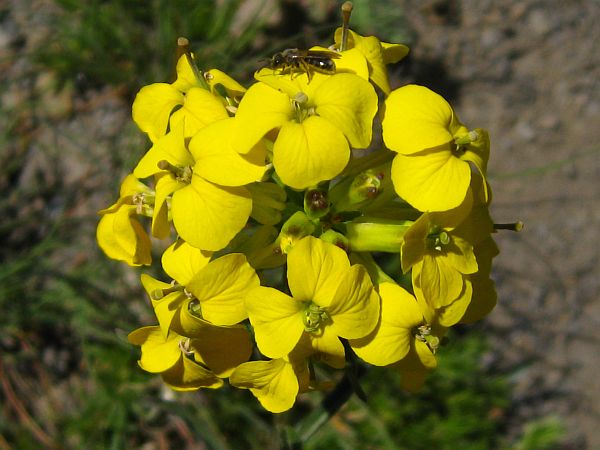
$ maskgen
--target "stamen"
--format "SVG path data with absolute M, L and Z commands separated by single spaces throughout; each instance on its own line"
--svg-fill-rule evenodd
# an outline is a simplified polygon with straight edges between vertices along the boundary
M 430 350 L 435 354 L 440 344 L 440 339 L 436 336 L 431 334 L 431 326 L 427 325 L 420 325 L 413 333 L 416 339 L 422 342 L 426 343 Z
M 191 350 L 191 343 L 190 338 L 183 338 L 179 341 L 178 345 L 180 350 L 187 356 L 191 356 L 194 354 L 194 350 Z
M 308 103 L 309 99 L 305 92 L 297 92 L 291 100 L 293 108 L 294 108 L 298 122 L 301 122 L 308 117 L 316 113 L 314 106 L 309 106 Z
M 448 232 L 443 230 L 436 226 L 433 226 L 430 231 L 426 238 L 426 244 L 427 248 L 440 252 L 442 251 L 444 246 L 446 246 L 451 243 L 451 238 Z
M 303 320 L 304 326 L 306 331 L 310 333 L 314 333 L 318 331 L 321 327 L 321 325 L 329 321 L 329 315 L 326 310 L 315 304 L 311 302 L 308 306 L 304 311 Z
M 155 198 L 155 196 L 147 193 L 140 192 L 133 195 L 132 198 L 132 202 L 136 207 L 136 213 L 139 215 L 144 215 L 150 217 L 153 215 L 153 209 Z

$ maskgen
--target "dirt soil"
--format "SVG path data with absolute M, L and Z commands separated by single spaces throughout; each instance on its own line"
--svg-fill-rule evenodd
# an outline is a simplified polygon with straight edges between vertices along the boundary
M 434 1 L 395 1 L 403 10 L 416 38 L 408 64 L 397 71 L 403 82 L 421 82 L 449 98 L 466 126 L 488 128 L 493 143 L 489 173 L 494 192 L 492 212 L 496 222 L 524 221 L 525 227 L 521 233 L 501 232 L 496 239 L 502 251 L 494 263 L 499 297 L 499 304 L 483 325 L 493 337 L 493 348 L 484 363 L 504 372 L 513 372 L 514 402 L 510 419 L 516 426 L 533 417 L 557 415 L 565 420 L 571 449 L 600 449 L 600 247 L 598 240 L 600 222 L 600 2 L 579 0 L 497 1 L 490 0 Z M 44 33 L 39 30 L 48 4 L 40 0 L 0 2 L 3 15 L 0 24 L 0 99 L 3 112 L 18 112 L 33 99 L 42 100 L 34 118 L 23 116 L 18 124 L 25 137 L 0 149 L 0 157 L 27 152 L 28 168 L 21 175 L 20 184 L 31 186 L 59 184 L 82 197 L 70 215 L 87 217 L 110 202 L 115 193 L 114 176 L 109 148 L 114 145 L 132 148 L 125 131 L 130 125 L 129 104 L 118 91 L 110 88 L 79 93 L 72 89 L 53 94 L 46 87 L 53 82 L 49 75 L 37 73 L 27 55 L 44 42 Z M 28 203 L 28 214 L 51 215 L 62 199 L 53 197 L 50 203 Z M 56 163 L 56 173 L 43 172 L 50 160 Z M 4 113 L 0 123 L 4 129 L 11 124 Z M 81 229 L 89 237 L 93 237 L 92 229 Z M 28 230 L 20 230 L 24 241 Z

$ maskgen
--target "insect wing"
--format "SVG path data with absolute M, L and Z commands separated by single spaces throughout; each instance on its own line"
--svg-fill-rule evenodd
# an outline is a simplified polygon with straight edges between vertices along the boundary
M 332 51 L 310 50 L 308 50 L 304 56 L 319 59 L 337 59 L 341 57 L 340 53 L 339 53 Z

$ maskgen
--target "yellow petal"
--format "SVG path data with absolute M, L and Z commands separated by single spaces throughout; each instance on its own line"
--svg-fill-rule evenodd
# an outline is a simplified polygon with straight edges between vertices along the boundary
M 232 385 L 241 388 L 249 389 L 252 393 L 259 401 L 264 408 L 273 413 L 279 413 L 289 410 L 294 404 L 299 389 L 298 380 L 294 371 L 292 364 L 282 359 L 276 359 L 269 361 L 255 361 L 242 364 L 234 371 L 229 380 Z
M 425 367 L 429 369 L 433 369 L 437 367 L 437 361 L 434 355 L 431 350 L 426 343 L 418 340 L 414 341 L 415 346 L 415 350 L 421 364 Z
M 347 44 L 347 48 L 352 49 L 341 53 L 345 54 L 353 50 L 361 52 L 368 63 L 370 79 L 387 95 L 390 91 L 385 64 L 397 62 L 405 56 L 408 52 L 408 47 L 401 44 L 392 44 L 379 41 L 379 39 L 373 36 L 362 36 L 349 29 Z M 342 28 L 337 28 L 335 34 L 335 41 L 338 46 L 341 44 Z
M 199 332 L 195 334 L 192 343 L 196 360 L 209 367 L 214 374 L 221 378 L 228 377 L 239 364 L 246 362 L 250 358 L 253 347 L 249 332 L 243 326 L 229 327 L 223 327 L 210 325 L 201 328 Z
M 141 193 L 152 194 L 152 190 L 143 183 L 138 180 L 133 174 L 128 174 L 125 178 L 121 184 L 119 197 L 121 198 Z
M 415 298 L 405 290 L 393 283 L 386 282 L 379 285 L 379 291 L 381 298 L 381 321 L 372 333 L 364 338 L 350 341 L 351 346 L 357 355 L 366 362 L 379 366 L 384 366 L 395 363 L 405 357 L 410 349 L 410 345 L 413 339 L 413 330 L 424 321 Z
M 232 136 L 235 131 L 235 119 L 231 118 L 212 123 L 199 131 L 191 140 L 189 147 L 196 161 L 194 171 L 207 180 L 223 186 L 242 186 L 260 180 L 265 172 L 266 147 L 260 142 L 249 152 L 243 155 L 235 151 L 231 145 Z
M 251 86 L 244 96 L 238 107 L 236 115 L 236 125 L 237 129 L 234 136 L 232 145 L 235 150 L 240 153 L 246 153 L 252 149 L 265 134 L 271 130 L 279 127 L 290 120 L 293 112 L 290 97 L 263 83 L 258 82 Z
M 168 275 L 182 285 L 186 286 L 195 275 L 204 267 L 208 264 L 213 253 L 193 247 L 183 240 L 178 240 L 167 248 L 162 255 L 161 261 L 163 268 Z
M 168 237 L 171 231 L 169 217 L 169 210 L 168 205 L 165 199 L 161 204 L 155 203 L 151 226 L 151 235 L 159 239 L 164 239 Z
M 334 368 L 341 369 L 345 368 L 345 350 L 343 345 L 338 336 L 333 328 L 329 326 L 325 326 L 317 336 L 311 333 L 304 333 L 303 336 L 307 336 L 310 342 L 310 346 L 316 354 L 312 356 L 314 360 L 322 362 Z
M 426 239 L 430 229 L 429 213 L 424 213 L 413 223 L 403 236 L 403 240 L 401 246 L 401 264 L 403 273 L 407 273 L 414 265 L 422 261 L 426 251 Z
M 194 276 L 189 282 L 186 287 L 201 303 L 202 316 L 207 320 L 218 325 L 231 325 L 239 323 L 248 317 L 244 303 L 245 297 L 248 291 L 260 285 L 259 279 L 254 270 L 247 262 L 243 254 L 236 253 L 223 256 L 212 261 Z
M 334 297 L 329 306 L 328 311 L 332 320 L 330 327 L 335 334 L 346 339 L 356 339 L 368 335 L 376 325 L 379 320 L 380 299 L 372 284 L 366 269 L 360 265 L 354 265 L 344 275 L 340 282 Z
M 467 194 L 471 176 L 471 169 L 469 164 L 453 156 L 449 149 L 439 149 L 412 156 L 396 155 L 393 161 L 391 174 L 394 187 L 398 195 L 420 211 L 445 211 L 459 206 L 464 200 Z
M 163 239 L 169 236 L 171 230 L 169 220 L 169 205 L 168 200 L 170 195 L 177 190 L 187 186 L 187 184 L 178 180 L 169 172 L 165 171 L 155 176 L 156 181 L 155 188 L 156 188 L 154 204 L 154 210 L 152 220 L 152 235 L 160 239 Z
M 377 85 L 387 96 L 390 92 L 390 88 L 383 56 L 383 51 L 379 39 L 373 36 L 368 36 L 366 37 L 362 37 L 358 40 L 355 36 L 355 48 L 363 53 L 368 63 L 370 78 L 376 86 Z
M 170 330 L 172 326 L 173 320 L 183 302 L 188 300 L 183 291 L 172 292 L 158 299 L 156 298 L 155 291 L 162 291 L 166 289 L 172 288 L 172 285 L 157 280 L 146 274 L 141 274 L 141 280 L 142 284 L 150 299 L 162 333 L 164 338 L 167 339 Z
M 171 388 L 178 391 L 190 391 L 197 390 L 201 388 L 208 388 L 215 389 L 223 386 L 223 381 L 210 371 L 187 357 L 182 357 L 174 367 L 161 374 L 163 381 Z
M 175 178 L 175 176 L 169 172 L 166 171 L 156 176 L 156 184 L 155 186 L 156 190 L 155 203 L 154 208 L 163 208 L 168 205 L 167 199 L 174 192 L 187 186 L 188 184 Z
M 147 133 L 152 142 L 156 142 L 160 137 L 165 135 L 169 121 L 170 114 L 176 106 L 183 104 L 184 97 L 180 91 L 169 84 L 163 83 L 157 83 L 143 87 L 137 94 L 132 107 L 132 113 L 133 119 L 141 130 Z
M 294 299 L 300 302 L 312 301 L 322 307 L 328 307 L 332 301 L 340 283 L 351 267 L 346 253 L 338 247 L 311 236 L 307 236 L 296 243 L 288 255 L 288 268 L 287 275 L 289 287 Z
M 444 258 L 440 258 L 426 254 L 422 265 L 413 267 L 413 276 L 420 276 L 418 286 L 414 286 L 417 296 L 421 293 L 429 305 L 435 309 L 446 306 L 453 302 L 457 299 L 464 288 L 464 275 L 448 265 Z M 420 269 L 420 273 L 415 272 L 418 266 Z
M 304 330 L 302 318 L 302 303 L 273 288 L 259 287 L 250 291 L 246 298 L 246 308 L 252 325 L 254 329 L 256 342 L 261 352 L 271 358 L 279 358 L 288 355 L 298 342 Z
M 347 72 L 356 74 L 361 78 L 367 81 L 369 80 L 369 68 L 365 57 L 358 49 L 354 48 L 340 53 L 340 58 L 335 60 L 337 74 Z
M 210 123 L 228 118 L 229 116 L 219 97 L 200 87 L 193 87 L 186 94 L 184 103 L 182 108 L 173 113 L 170 123 L 171 128 L 175 128 L 179 126 L 183 126 L 183 133 L 186 138 L 192 137 L 198 131 Z
M 374 89 L 368 82 L 356 75 L 341 73 L 327 78 L 309 99 L 315 104 L 317 114 L 328 121 L 343 132 L 353 148 L 367 148 L 371 142 L 373 119 L 377 111 L 378 99 Z
M 179 339 L 182 337 L 174 333 L 168 338 L 164 338 L 159 326 L 147 326 L 135 330 L 128 335 L 128 339 L 130 343 L 141 346 L 142 353 L 139 362 L 140 367 L 144 370 L 151 373 L 158 373 L 163 372 L 174 366 L 181 357 L 181 351 L 179 348 Z
M 459 322 L 462 318 L 471 302 L 473 290 L 470 279 L 467 277 L 464 282 L 463 290 L 457 299 L 449 305 L 442 308 L 438 311 L 438 323 L 445 327 L 449 327 Z
M 382 45 L 384 61 L 386 64 L 395 63 L 399 61 L 409 54 L 409 47 L 403 44 L 391 43 L 383 42 L 383 41 L 379 43 Z
M 184 54 L 180 56 L 176 66 L 177 77 L 176 81 L 172 83 L 172 86 L 178 90 L 185 93 L 192 87 L 198 86 L 198 81 L 194 72 L 188 61 L 188 56 Z
M 144 229 L 135 216 L 135 206 L 124 205 L 115 212 L 104 214 L 99 221 L 96 234 L 98 244 L 108 257 L 117 260 L 125 262 L 131 266 L 147 265 L 151 264 L 151 242 L 149 237 Z
M 282 126 L 273 149 L 273 163 L 278 175 L 285 184 L 296 189 L 303 189 L 325 180 L 330 180 L 339 174 L 345 167 L 350 157 L 350 150 L 346 139 L 340 130 L 323 118 L 316 116 L 312 116 L 300 123 L 289 122 Z
M 219 85 L 223 86 L 229 97 L 236 98 L 243 96 L 246 91 L 246 89 L 231 77 L 225 73 L 217 69 L 212 69 L 204 73 L 207 82 L 211 88 L 212 91 L 215 92 L 215 87 Z
M 252 201 L 249 193 L 245 187 L 221 187 L 204 180 L 194 172 L 191 184 L 173 194 L 172 203 L 172 214 L 175 227 L 180 236 L 192 246 L 205 250 L 217 251 L 225 247 L 229 242 L 245 225 L 252 209 Z
M 157 166 L 161 160 L 165 160 L 175 166 L 193 166 L 194 160 L 185 145 L 183 130 L 183 124 L 179 124 L 168 133 L 156 140 L 154 144 L 138 163 L 134 170 L 133 174 L 138 178 L 146 178 L 163 171 Z
M 445 257 L 449 266 L 453 267 L 456 270 L 464 274 L 471 274 L 477 272 L 478 268 L 476 259 L 473 250 L 473 245 L 468 241 L 456 235 L 451 235 L 451 245 L 445 248 Z
M 385 111 L 382 123 L 384 142 L 388 148 L 402 154 L 407 155 L 453 142 L 454 138 L 450 130 L 453 117 L 452 107 L 439 95 L 425 87 L 416 85 L 407 85 L 393 91 L 385 101 Z

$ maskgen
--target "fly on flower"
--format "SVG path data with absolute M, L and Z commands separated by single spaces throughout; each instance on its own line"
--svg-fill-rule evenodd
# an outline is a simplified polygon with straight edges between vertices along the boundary
M 318 50 L 309 50 L 288 49 L 277 53 L 269 60 L 268 67 L 274 70 L 279 70 L 283 73 L 306 72 L 310 83 L 313 71 L 325 74 L 335 74 L 336 70 L 334 59 L 340 58 L 340 54 L 332 51 Z

